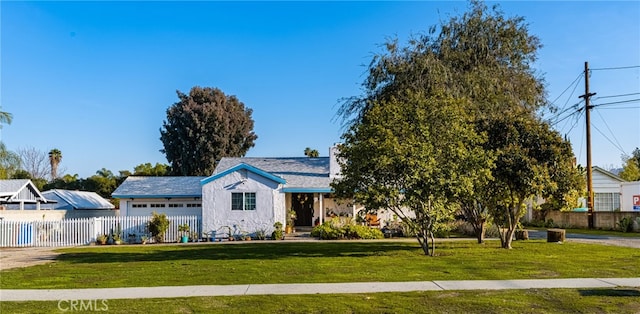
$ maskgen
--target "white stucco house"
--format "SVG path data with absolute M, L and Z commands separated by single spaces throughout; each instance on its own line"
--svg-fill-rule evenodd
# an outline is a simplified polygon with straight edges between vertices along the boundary
M 328 217 L 339 215 L 343 216 L 354 217 L 361 208 L 349 202 L 339 200 L 333 197 L 330 183 L 340 171 L 334 168 L 339 164 L 331 162 L 332 157 L 293 157 L 289 158 L 222 158 L 216 168 L 213 175 L 201 181 L 203 202 L 203 230 L 218 230 L 227 226 L 251 233 L 260 230 L 272 231 L 274 222 L 280 222 L 286 225 L 286 213 L 290 210 L 295 211 L 297 217 L 294 223 L 296 227 L 311 227 L 322 222 Z
M 214 231 L 223 233 L 230 228 L 236 232 L 246 232 L 252 234 L 258 231 L 272 232 L 275 221 L 287 225 L 287 211 L 292 210 L 296 212 L 295 226 L 302 229 L 322 223 L 328 218 L 337 216 L 354 217 L 363 208 L 348 201 L 336 199 L 332 194 L 330 184 L 340 173 L 339 166 L 335 159 L 336 147 L 330 150 L 330 156 L 313 158 L 305 157 L 276 157 L 258 158 L 254 157 L 222 158 L 211 176 L 207 177 L 129 177 L 113 192 L 112 197 L 120 199 L 121 215 L 150 215 L 152 211 L 174 215 L 196 215 L 202 218 L 202 230 L 207 233 Z

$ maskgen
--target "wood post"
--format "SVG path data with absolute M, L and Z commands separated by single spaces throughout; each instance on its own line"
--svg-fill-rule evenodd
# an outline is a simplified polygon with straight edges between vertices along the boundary
M 515 239 L 518 240 L 529 240 L 528 230 L 516 230 L 515 233 Z
M 563 229 L 548 229 L 547 232 L 547 242 L 564 242 L 565 240 L 565 230 Z

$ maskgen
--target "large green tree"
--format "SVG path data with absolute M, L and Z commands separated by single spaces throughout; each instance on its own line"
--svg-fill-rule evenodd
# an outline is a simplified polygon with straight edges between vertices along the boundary
M 485 145 L 485 149 L 496 155 L 495 166 L 492 171 L 492 179 L 488 184 L 486 203 L 494 221 L 501 231 L 500 236 L 502 248 L 511 248 L 512 239 L 520 220 L 525 213 L 527 201 L 532 201 L 534 197 L 539 196 L 552 200 L 560 209 L 568 205 L 572 192 L 579 191 L 583 186 L 579 170 L 573 166 L 573 153 L 569 142 L 564 139 L 546 123 L 535 117 L 525 116 L 513 117 L 507 116 L 502 119 L 492 119 L 485 128 L 489 138 Z
M 622 156 L 623 164 L 623 168 L 619 175 L 622 178 L 628 181 L 636 181 L 640 180 L 640 148 L 636 147 L 633 152 L 631 156 Z
M 346 100 L 338 112 L 350 127 L 345 137 L 344 164 L 346 176 L 336 186 L 344 189 L 355 188 L 356 199 L 367 200 L 361 193 L 369 193 L 371 198 L 395 199 L 405 202 L 415 197 L 430 205 L 437 204 L 445 208 L 466 210 L 468 219 L 475 220 L 481 243 L 485 223 L 490 213 L 496 217 L 495 222 L 505 229 L 503 247 L 510 248 L 508 236 L 512 235 L 523 213 L 520 206 L 537 193 L 556 194 L 572 189 L 570 185 L 559 187 L 559 172 L 572 173 L 570 146 L 539 120 L 535 112 L 546 105 L 544 83 L 531 67 L 540 44 L 538 38 L 529 34 L 527 26 L 522 17 L 505 17 L 496 5 L 489 10 L 482 2 L 472 1 L 469 10 L 460 16 L 452 17 L 438 27 L 432 27 L 428 33 L 411 39 L 407 47 L 400 47 L 397 40 L 388 41 L 385 53 L 375 56 L 369 67 L 369 76 L 364 83 L 365 95 Z M 408 154 L 403 149 L 382 150 L 368 156 L 360 150 L 376 150 L 370 139 L 380 135 L 366 135 L 361 129 L 373 121 L 402 131 L 385 131 L 388 138 L 398 137 L 398 143 L 410 143 L 425 154 Z M 389 162 L 400 167 L 390 172 L 400 173 L 403 186 L 397 195 L 380 193 L 356 182 L 363 179 L 363 184 L 380 184 L 387 173 L 374 164 L 366 169 L 350 160 L 367 161 L 360 154 L 384 164 Z M 387 116 L 388 121 L 374 120 L 380 106 L 395 106 L 388 111 L 411 113 L 405 118 L 401 114 Z M 535 184 L 514 185 L 507 174 L 519 176 L 522 169 L 524 175 L 541 175 L 545 178 L 526 176 L 522 180 L 533 180 Z M 438 117 L 431 119 L 415 118 L 419 106 Z M 429 173 L 429 178 L 406 172 L 408 167 L 419 169 L 419 173 Z M 536 148 L 540 143 L 528 140 L 536 136 L 545 141 L 545 148 Z M 459 137 L 448 137 L 448 126 L 459 133 Z M 508 162 L 509 153 L 514 153 L 513 159 L 525 163 Z M 513 195 L 503 192 L 514 187 Z M 422 219 L 423 214 L 416 214 L 416 219 Z M 350 168 L 360 167 L 354 174 Z M 429 144 L 438 148 L 430 150 Z M 533 149 L 537 155 L 528 154 Z M 422 190 L 414 196 L 409 194 Z
M 172 173 L 176 175 L 210 175 L 213 171 L 218 160 L 223 157 L 242 157 L 253 145 L 258 136 L 253 132 L 254 122 L 252 118 L 252 109 L 247 107 L 235 96 L 225 95 L 220 89 L 205 87 L 193 87 L 187 95 L 177 90 L 179 100 L 167 109 L 167 117 L 160 131 L 164 147 L 161 151 L 165 155 L 171 166 Z
M 413 230 L 425 254 L 433 256 L 435 247 L 433 233 L 444 227 L 452 218 L 458 206 L 450 200 L 472 192 L 477 180 L 488 175 L 487 162 L 479 144 L 483 143 L 483 137 L 475 132 L 465 108 L 470 104 L 466 100 L 437 95 L 427 95 L 420 91 L 406 91 L 388 101 L 374 101 L 363 116 L 361 122 L 355 124 L 343 135 L 344 143 L 340 146 L 338 156 L 341 161 L 342 178 L 331 184 L 339 197 L 350 197 L 367 208 L 390 210 Z

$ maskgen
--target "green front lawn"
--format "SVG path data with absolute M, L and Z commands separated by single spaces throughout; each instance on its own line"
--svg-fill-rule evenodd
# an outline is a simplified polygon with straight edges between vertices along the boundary
M 466 313 L 636 313 L 640 313 L 640 289 L 620 289 L 542 289 L 487 291 L 438 291 L 395 293 L 323 295 L 284 295 L 186 298 L 119 300 L 106 300 L 104 304 L 100 299 L 95 304 L 99 310 L 107 308 L 106 313 Z M 60 313 L 57 300 L 50 302 L 0 302 L 0 313 Z M 69 310 L 69 302 L 60 303 L 62 310 Z
M 612 237 L 621 237 L 636 238 L 640 238 L 640 232 L 625 232 L 609 230 L 591 229 L 573 229 L 565 229 L 567 234 L 568 233 L 581 234 L 592 235 Z
M 426 257 L 415 242 L 250 242 L 238 244 L 101 246 L 62 249 L 63 254 L 54 263 L 0 272 L 0 288 L 75 288 L 239 284 L 272 283 L 405 281 L 480 279 L 510 279 L 590 277 L 637 277 L 640 250 L 631 248 L 574 243 L 558 244 L 535 240 L 514 243 L 513 250 L 500 249 L 497 240 L 480 246 L 472 241 L 453 241 L 437 243 L 436 257 Z

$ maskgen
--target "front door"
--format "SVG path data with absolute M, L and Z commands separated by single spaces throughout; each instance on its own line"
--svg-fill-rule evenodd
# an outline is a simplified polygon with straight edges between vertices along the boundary
M 292 193 L 292 205 L 297 217 L 295 221 L 295 226 L 312 226 L 313 210 L 314 201 L 314 197 L 313 193 Z

